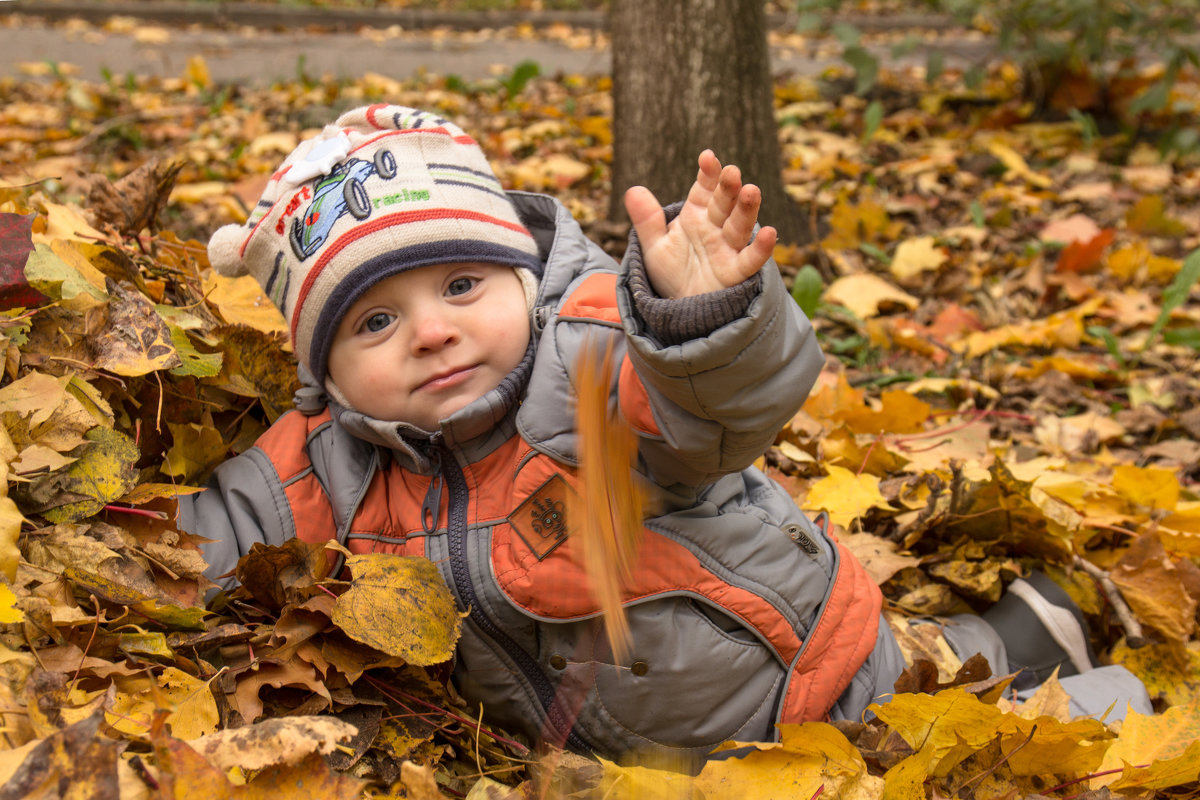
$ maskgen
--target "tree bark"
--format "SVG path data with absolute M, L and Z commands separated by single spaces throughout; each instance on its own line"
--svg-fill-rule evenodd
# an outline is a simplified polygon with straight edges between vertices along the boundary
M 610 0 L 613 71 L 614 123 L 613 188 L 609 218 L 624 221 L 623 194 L 631 185 L 646 185 L 663 204 L 683 199 L 697 172 L 696 157 L 706 148 L 712 148 L 722 163 L 739 165 L 745 181 L 759 186 L 764 196 L 760 222 L 777 227 L 782 242 L 802 242 L 804 228 L 798 206 L 784 193 L 763 0 Z

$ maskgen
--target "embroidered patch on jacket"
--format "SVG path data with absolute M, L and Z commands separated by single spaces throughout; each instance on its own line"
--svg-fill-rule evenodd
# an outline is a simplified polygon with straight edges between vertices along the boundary
M 512 512 L 507 519 L 539 561 L 547 557 L 552 551 L 566 540 L 569 532 L 567 510 L 573 490 L 560 475 L 552 475 Z

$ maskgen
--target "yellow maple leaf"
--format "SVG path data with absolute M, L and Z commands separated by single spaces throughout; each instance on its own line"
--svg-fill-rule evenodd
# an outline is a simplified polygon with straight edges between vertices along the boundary
M 879 490 L 879 478 L 868 474 L 857 475 L 842 467 L 830 465 L 827 469 L 828 475 L 814 483 L 809 490 L 805 502 L 806 507 L 813 510 L 826 510 L 833 522 L 847 528 L 853 520 L 863 516 L 872 508 L 893 510 Z
M 1200 703 L 1200 643 L 1192 642 L 1184 649 L 1165 644 L 1150 644 L 1137 648 L 1131 648 L 1122 640 L 1112 649 L 1111 656 L 1114 663 L 1122 664 L 1141 680 L 1152 698 L 1161 698 L 1171 706 L 1194 704 Z
M 895 238 L 901 228 L 901 224 L 892 222 L 884 206 L 873 198 L 867 197 L 856 203 L 851 201 L 848 194 L 842 194 L 836 202 L 830 214 L 829 221 L 831 232 L 821 243 L 826 249 L 853 249 L 865 242 L 869 243 L 882 242 Z
M 288 326 L 282 315 L 263 292 L 257 281 L 248 275 L 232 278 L 210 271 L 203 274 L 203 284 L 207 302 L 215 307 L 225 321 L 232 325 L 245 325 L 264 333 L 288 335 Z
M 164 474 L 178 478 L 182 481 L 187 482 L 205 477 L 208 471 L 228 456 L 228 446 L 209 419 L 206 424 L 188 423 L 182 424 L 168 423 L 173 443 L 165 455 L 161 469 Z
M 0 583 L 0 623 L 14 623 L 19 622 L 25 619 L 24 613 L 17 606 L 17 598 L 10 587 L 6 584 Z
M 889 389 L 881 394 L 879 403 L 880 409 L 876 410 L 864 405 L 847 409 L 842 418 L 846 425 L 855 433 L 866 434 L 896 434 L 915 433 L 922 430 L 931 410 L 931 406 L 904 389 Z
M 1144 277 L 1156 282 L 1167 283 L 1181 268 L 1183 263 L 1178 260 L 1153 254 L 1147 242 L 1138 239 L 1112 252 L 1107 259 L 1108 269 L 1113 275 L 1125 281 L 1134 281 Z
M 852 387 L 843 372 L 832 373 L 826 370 L 819 379 L 816 387 L 809 395 L 803 406 L 803 412 L 821 422 L 842 422 L 844 414 L 863 406 L 865 395 L 865 391 Z
M 1122 496 L 1140 506 L 1144 506 L 1157 510 L 1173 510 L 1179 501 L 1182 490 L 1175 472 L 1161 467 L 1140 467 L 1133 465 L 1117 465 L 1113 471 L 1113 488 Z
M 923 236 L 904 241 L 898 246 L 889 266 L 892 275 L 902 283 L 929 271 L 937 271 L 948 259 L 944 249 L 935 245 L 934 236 Z
M 1007 169 L 1006 177 L 1013 176 L 1039 188 L 1046 188 L 1052 185 L 1053 181 L 1048 177 L 1036 172 L 1029 167 L 1024 158 L 1009 146 L 998 141 L 993 141 L 988 144 L 988 149 Z
M 108 723 L 121 732 L 143 737 L 149 730 L 152 718 L 157 710 L 162 709 L 169 711 L 167 718 L 173 733 L 180 738 L 193 739 L 215 731 L 221 718 L 208 682 L 200 680 L 174 667 L 166 667 L 157 678 L 148 673 L 115 677 L 116 694 L 111 703 L 106 706 L 106 716 Z
M 709 800 L 698 790 L 695 777 L 673 770 L 663 770 L 640 766 L 621 766 L 600 757 L 603 773 L 598 795 L 613 800 L 642 800 L 650 798 L 657 800 Z
M 1051 315 L 1045 318 L 1006 325 L 986 331 L 972 332 L 963 339 L 952 343 L 950 347 L 960 351 L 964 350 L 968 358 L 974 358 L 1002 347 L 1019 346 L 1023 347 L 1036 346 L 1040 347 L 1055 346 L 1073 349 L 1078 347 L 1083 338 L 1085 318 L 1094 314 L 1106 301 L 1101 297 L 1094 297 L 1077 306 Z
M 919 302 L 916 298 L 891 284 L 882 278 L 871 273 L 857 273 L 837 278 L 824 290 L 823 297 L 825 302 L 844 306 L 861 319 L 868 319 L 879 314 L 881 308 L 886 304 L 902 306 L 911 310 L 917 308 Z
M 9 467 L 5 461 L 0 460 L 0 574 L 9 581 L 14 581 L 22 555 L 18 547 L 18 540 L 22 523 L 25 521 L 15 503 L 8 495 L 8 483 Z M 12 443 L 4 427 L 0 425 L 0 450 L 7 451 L 12 450 Z
M 189 57 L 186 66 L 184 76 L 187 81 L 202 89 L 209 89 L 212 85 L 212 81 L 210 72 L 206 61 L 203 56 L 198 54 Z
M 809 798 L 818 794 L 850 800 L 868 800 L 881 796 L 884 780 L 870 775 L 862 755 L 837 728 L 821 721 L 779 726 L 781 740 L 777 743 L 753 743 L 751 752 L 741 757 L 708 761 L 694 783 L 706 800 L 744 800 L 748 798 Z M 748 743 L 730 742 L 718 750 L 742 747 Z
M 347 558 L 347 564 L 353 576 L 351 588 L 339 597 L 333 608 L 332 621 L 347 635 L 384 653 L 404 658 L 410 665 L 427 666 L 447 661 L 452 655 L 461 630 L 461 621 L 448 588 L 437 567 L 426 558 L 377 553 Z
M 1130 711 L 1123 721 L 1119 739 L 1108 749 L 1099 772 L 1125 768 L 1122 774 L 1102 775 L 1092 780 L 1093 787 L 1109 786 L 1113 789 L 1128 788 L 1168 788 L 1177 784 L 1169 781 L 1182 777 L 1182 782 L 1195 781 L 1200 773 L 1200 707 L 1200 699 L 1187 705 L 1168 708 L 1163 713 L 1149 716 Z

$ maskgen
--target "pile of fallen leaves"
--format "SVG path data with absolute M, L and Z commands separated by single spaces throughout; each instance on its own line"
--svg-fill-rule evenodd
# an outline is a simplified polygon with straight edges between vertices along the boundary
M 1158 152 L 1153 139 L 1029 117 L 1009 67 L 997 66 L 982 89 L 968 92 L 950 73 L 930 87 L 906 75 L 884 75 L 885 115 L 877 127 L 864 119 L 867 103 L 811 82 L 781 79 L 776 91 L 789 190 L 811 217 L 813 242 L 776 251 L 798 301 L 811 311 L 831 362 L 819 385 L 762 461 L 807 510 L 825 512 L 886 593 L 886 611 L 914 665 L 869 723 L 786 726 L 780 740 L 709 764 L 698 777 L 537 752 L 468 712 L 446 683 L 458 622 L 449 598 L 416 559 L 357 559 L 349 576 L 327 577 L 323 552 L 299 544 L 255 550 L 237 566 L 242 588 L 211 600 L 195 540 L 174 527 L 171 498 L 197 489 L 218 462 L 247 448 L 289 406 L 295 378 L 282 321 L 251 280 L 219 277 L 208 268 L 203 239 L 220 224 L 244 220 L 275 165 L 310 131 L 353 105 L 383 100 L 440 110 L 477 134 L 506 186 L 556 193 L 596 239 L 618 253 L 625 230 L 602 220 L 612 148 L 609 82 L 578 77 L 469 84 L 430 76 L 404 83 L 371 73 L 352 83 L 307 79 L 261 92 L 213 84 L 199 60 L 176 80 L 83 82 L 66 75 L 0 85 L 0 348 L 5 356 L 0 392 L 0 574 L 0 797 L 352 797 L 636 797 L 1074 797 L 1195 795 L 1200 771 L 1200 644 L 1196 643 L 1200 544 L 1200 309 L 1192 298 L 1200 272 L 1200 158 Z M 1069 591 L 1087 615 L 1101 660 L 1124 663 L 1147 683 L 1158 713 L 1117 722 L 1071 718 L 1066 694 L 1053 678 L 1029 702 L 1014 702 L 1009 680 L 956 657 L 905 619 L 988 608 L 1009 579 L 1042 568 Z M 1170 108 L 1196 124 L 1197 76 L 1181 75 Z

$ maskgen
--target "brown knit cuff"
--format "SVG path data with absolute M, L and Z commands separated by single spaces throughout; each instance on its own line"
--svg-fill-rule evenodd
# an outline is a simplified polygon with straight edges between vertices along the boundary
M 761 276 L 757 274 L 734 286 L 714 292 L 678 299 L 661 298 L 657 295 L 650 283 L 635 230 L 631 229 L 623 266 L 634 308 L 644 325 L 645 331 L 663 346 L 671 346 L 706 336 L 745 315 L 751 302 L 761 292 Z M 681 203 L 667 207 L 668 221 L 677 214 Z

